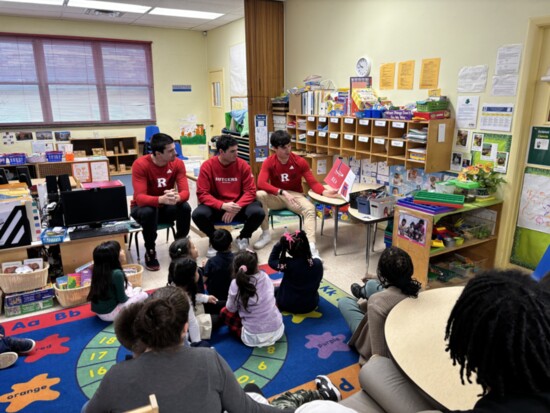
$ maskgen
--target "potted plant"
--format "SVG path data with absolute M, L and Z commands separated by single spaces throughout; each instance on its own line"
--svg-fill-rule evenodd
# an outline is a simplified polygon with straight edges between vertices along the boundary
M 457 180 L 460 182 L 473 182 L 477 183 L 476 194 L 479 197 L 488 196 L 495 193 L 501 183 L 506 183 L 505 179 L 500 175 L 502 174 L 495 172 L 491 164 L 479 164 L 465 167 L 459 174 Z

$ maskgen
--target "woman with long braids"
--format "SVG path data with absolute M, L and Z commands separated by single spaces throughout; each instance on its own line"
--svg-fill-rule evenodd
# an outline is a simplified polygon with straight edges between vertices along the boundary
M 278 310 L 299 314 L 309 313 L 318 306 L 319 298 L 318 290 L 323 276 L 323 268 L 322 261 L 318 258 L 312 258 L 309 241 L 304 231 L 296 231 L 292 233 L 285 232 L 279 242 L 275 244 L 269 258 L 268 263 L 270 267 L 284 274 L 280 285 L 275 294 Z
M 372 355 L 377 355 L 389 357 L 389 352 L 384 335 L 384 327 L 387 316 L 392 308 L 405 298 L 410 297 L 416 298 L 422 285 L 412 277 L 414 270 L 412 261 L 408 253 L 396 247 L 390 247 L 381 254 L 377 269 L 378 280 L 382 288 L 365 301 L 360 302 L 355 299 L 346 297 L 339 300 L 339 308 L 352 332 L 352 336 L 348 345 L 354 346 L 360 354 L 360 360 L 361 364 L 369 360 Z

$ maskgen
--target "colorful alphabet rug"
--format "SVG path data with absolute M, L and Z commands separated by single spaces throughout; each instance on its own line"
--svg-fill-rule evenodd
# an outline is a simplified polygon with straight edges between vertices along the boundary
M 101 321 L 91 312 L 89 304 L 3 323 L 7 335 L 33 338 L 37 344 L 35 350 L 26 357 L 20 357 L 14 366 L 0 371 L 0 409 L 9 412 L 79 412 L 82 405 L 94 394 L 102 378 L 112 365 L 125 359 L 130 353 L 122 347 L 116 338 L 112 324 Z M 230 334 L 225 326 L 215 332 L 210 341 L 215 348 L 228 362 L 242 386 L 252 381 L 260 386 L 268 397 L 296 388 L 314 388 L 313 380 L 317 374 L 326 374 L 338 385 L 345 398 L 359 390 L 357 355 L 346 343 L 350 336 L 349 330 L 337 308 L 337 300 L 347 294 L 324 280 L 319 290 L 322 298 L 317 309 L 311 313 L 298 315 L 284 313 L 285 336 L 272 347 L 254 349 L 246 347 Z M 272 276 L 275 282 L 282 276 L 275 272 Z

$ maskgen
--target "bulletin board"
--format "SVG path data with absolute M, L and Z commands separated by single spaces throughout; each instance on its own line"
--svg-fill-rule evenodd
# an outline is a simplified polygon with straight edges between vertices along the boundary
M 531 137 L 529 147 L 528 158 L 527 163 L 541 165 L 546 166 L 550 166 L 550 127 L 532 127 L 531 133 Z
M 524 174 L 524 178 L 517 223 L 510 262 L 531 269 L 535 269 L 540 260 L 550 243 L 550 170 L 531 167 L 527 167 Z
M 483 137 L 483 141 L 482 145 L 489 144 L 497 146 L 497 152 L 504 152 L 509 153 L 511 147 L 512 135 L 505 134 L 482 133 Z M 491 160 L 487 160 L 482 151 L 472 150 L 472 164 L 489 164 L 494 165 L 497 159 Z

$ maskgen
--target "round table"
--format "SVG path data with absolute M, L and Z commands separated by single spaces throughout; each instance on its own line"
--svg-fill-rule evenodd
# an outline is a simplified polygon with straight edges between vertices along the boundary
M 446 352 L 445 329 L 450 313 L 464 287 L 444 287 L 421 292 L 417 299 L 407 298 L 396 305 L 388 315 L 385 325 L 385 335 L 387 344 L 393 359 L 402 371 L 424 392 L 447 409 L 454 410 L 467 410 L 472 409 L 482 391 L 482 387 L 475 383 L 475 375 L 471 378 L 474 383 L 462 385 L 459 374 L 460 366 L 454 366 L 448 352 Z

